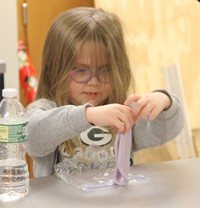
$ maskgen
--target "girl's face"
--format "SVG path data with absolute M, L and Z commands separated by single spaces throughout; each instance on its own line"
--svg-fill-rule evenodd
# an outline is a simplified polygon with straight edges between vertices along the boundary
M 101 105 L 110 94 L 111 90 L 111 79 L 109 80 L 109 71 L 107 59 L 104 47 L 98 46 L 94 44 L 84 44 L 81 48 L 77 46 L 77 57 L 75 65 L 71 72 L 71 79 L 69 85 L 69 100 L 71 104 L 78 105 L 82 105 L 86 103 L 89 103 L 95 106 Z M 97 77 L 94 73 L 98 73 Z M 93 76 L 88 76 L 91 74 Z

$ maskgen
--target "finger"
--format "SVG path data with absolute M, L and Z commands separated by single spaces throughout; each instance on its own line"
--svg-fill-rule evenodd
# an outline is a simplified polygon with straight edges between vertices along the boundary
M 124 132 L 125 130 L 125 126 L 124 122 L 120 121 L 117 123 L 116 124 L 114 127 L 117 129 L 117 132 Z
M 120 109 L 120 112 L 118 112 L 118 117 L 121 121 L 126 122 L 126 118 L 129 122 L 129 123 L 133 123 L 133 118 L 134 116 L 132 108 L 131 108 L 127 106 L 123 105 L 122 107 L 124 107 Z
M 136 121 L 135 117 L 131 114 L 130 113 L 127 117 L 127 115 L 121 118 L 121 119 L 124 124 L 124 132 L 128 131 L 131 127 L 132 129 L 132 127 Z
M 136 117 L 133 114 L 133 109 L 128 106 L 122 105 L 120 109 L 120 112 L 118 112 L 118 123 L 115 123 L 116 126 L 118 130 L 118 132 L 125 132 L 131 128 L 135 122 L 136 121 Z
M 126 120 L 122 121 L 124 122 L 124 130 L 125 132 L 129 130 L 133 125 L 134 121 L 132 117 L 127 117 Z
M 128 97 L 124 103 L 124 105 L 129 106 L 131 106 L 129 105 L 133 102 L 137 102 L 141 97 L 140 95 L 136 94 L 132 94 L 132 95 Z
M 148 119 L 150 114 L 153 109 L 152 105 L 150 103 L 146 105 L 140 110 L 139 116 L 143 118 L 144 119 Z
M 149 100 L 144 96 L 139 99 L 138 100 L 136 103 L 138 108 L 138 109 L 142 109 L 143 107 L 149 103 Z

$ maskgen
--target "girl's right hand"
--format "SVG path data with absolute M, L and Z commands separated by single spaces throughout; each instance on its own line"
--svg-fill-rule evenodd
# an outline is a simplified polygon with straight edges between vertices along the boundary
M 108 104 L 108 105 L 92 107 L 87 107 L 86 110 L 86 117 L 89 123 L 90 123 L 97 126 L 108 126 L 113 127 L 119 132 L 125 132 L 130 129 L 133 125 L 135 123 L 136 119 L 133 114 L 131 108 L 127 106 L 119 104 Z

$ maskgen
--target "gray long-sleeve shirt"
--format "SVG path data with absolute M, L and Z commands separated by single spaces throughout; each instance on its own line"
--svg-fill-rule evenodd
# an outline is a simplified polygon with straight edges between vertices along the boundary
M 34 176 L 36 177 L 52 175 L 54 172 L 54 165 L 58 158 L 58 151 L 62 151 L 60 159 L 67 156 L 66 149 L 65 147 L 58 148 L 61 144 L 70 139 L 75 141 L 74 137 L 76 137 L 89 129 L 93 127 L 87 120 L 85 114 L 85 109 L 87 105 L 76 106 L 72 105 L 68 105 L 57 108 L 56 103 L 46 99 L 39 99 L 29 105 L 27 109 L 29 114 L 28 135 L 28 153 L 33 159 Z M 182 130 L 184 123 L 184 118 L 179 101 L 175 96 L 171 95 L 172 103 L 171 107 L 167 111 L 162 111 L 156 119 L 150 122 L 146 120 L 140 119 L 138 120 L 132 129 L 133 141 L 133 151 L 137 151 L 146 148 L 160 145 L 176 137 Z M 114 138 L 110 139 L 106 130 L 101 128 L 98 132 L 102 133 L 107 136 L 103 139 L 106 143 L 101 144 L 101 149 L 107 146 L 111 149 L 111 139 L 113 145 Z M 84 145 L 89 146 L 88 136 L 87 139 L 83 138 Z M 88 132 L 83 134 L 84 136 L 89 134 Z M 77 147 L 78 150 L 83 146 Z M 97 142 L 96 138 L 93 142 Z

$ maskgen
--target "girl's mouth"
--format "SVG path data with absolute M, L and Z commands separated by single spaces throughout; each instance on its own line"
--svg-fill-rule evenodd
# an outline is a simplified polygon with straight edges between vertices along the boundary
M 84 94 L 91 99 L 95 99 L 98 95 L 100 93 L 94 92 L 85 92 Z

